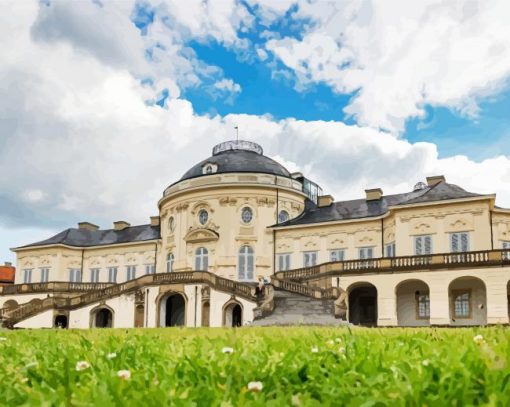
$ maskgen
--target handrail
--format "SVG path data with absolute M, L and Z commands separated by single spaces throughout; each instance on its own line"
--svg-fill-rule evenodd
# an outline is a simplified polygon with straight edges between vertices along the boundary
M 175 283 L 190 283 L 201 284 L 206 283 L 220 291 L 225 291 L 253 301 L 257 301 L 257 297 L 255 293 L 255 287 L 247 283 L 238 282 L 221 277 L 206 271 L 194 271 L 189 272 L 177 272 L 145 275 L 133 280 L 118 284 L 109 285 L 101 289 L 96 289 L 77 296 L 68 298 L 52 297 L 47 298 L 39 302 L 22 304 L 13 309 L 0 308 L 0 318 L 7 319 L 11 325 L 16 323 L 30 316 L 48 309 L 55 308 L 75 309 L 89 304 L 136 290 L 148 285 Z
M 16 284 L 0 286 L 0 295 L 36 293 L 41 292 L 47 293 L 52 292 L 78 292 L 102 289 L 109 286 L 115 285 L 115 283 L 88 283 L 54 282 L 48 282 L 44 283 L 38 283 Z
M 284 280 L 276 278 L 272 278 L 271 282 L 274 287 L 282 289 L 299 294 L 313 298 L 320 299 L 330 299 L 337 298 L 340 292 L 340 289 L 336 287 L 324 288 L 312 286 L 305 285 L 298 282 L 288 280 Z
M 406 256 L 392 257 L 385 257 L 362 260 L 347 260 L 335 262 L 329 262 L 311 267 L 297 269 L 277 272 L 274 277 L 284 280 L 301 281 L 314 279 L 326 276 L 380 272 L 390 272 L 407 270 L 434 269 L 447 268 L 474 267 L 506 265 L 510 265 L 510 249 L 503 249 L 501 250 L 490 250 L 450 253 L 442 253 L 427 255 Z

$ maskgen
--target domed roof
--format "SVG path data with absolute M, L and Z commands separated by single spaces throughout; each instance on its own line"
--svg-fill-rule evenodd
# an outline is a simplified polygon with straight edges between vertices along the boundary
M 213 148 L 213 155 L 197 164 L 190 169 L 181 177 L 180 181 L 201 176 L 210 175 L 205 169 L 209 163 L 212 168 L 212 173 L 237 173 L 241 172 L 259 173 L 263 173 L 287 177 L 291 177 L 289 171 L 277 162 L 263 155 L 263 150 L 258 144 L 241 140 L 225 142 L 217 145 Z

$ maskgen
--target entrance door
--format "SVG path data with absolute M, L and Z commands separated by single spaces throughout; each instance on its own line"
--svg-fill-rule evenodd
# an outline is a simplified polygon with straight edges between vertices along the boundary
M 183 296 L 176 294 L 169 297 L 166 301 L 166 305 L 165 326 L 169 327 L 180 326 L 184 326 L 185 318 L 185 302 Z
M 210 325 L 210 303 L 207 301 L 203 303 L 202 308 L 202 321 L 201 326 L 204 327 L 209 327 Z
M 349 302 L 348 306 L 349 318 L 349 322 L 356 325 L 377 326 L 377 291 L 375 287 L 371 285 L 367 285 L 352 289 L 349 294 Z
M 232 327 L 241 327 L 242 325 L 242 310 L 240 305 L 238 304 L 237 304 L 233 307 L 232 312 Z
M 137 327 L 143 327 L 144 325 L 144 305 L 139 304 L 139 305 L 136 306 L 135 311 L 135 319 L 134 326 Z

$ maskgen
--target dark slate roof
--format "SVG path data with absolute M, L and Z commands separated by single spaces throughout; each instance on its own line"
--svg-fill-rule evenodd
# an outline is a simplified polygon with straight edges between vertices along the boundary
M 319 207 L 309 200 L 305 207 L 305 211 L 299 216 L 286 222 L 273 226 L 288 226 L 309 224 L 343 220 L 357 219 L 381 216 L 387 212 L 389 206 L 404 205 L 409 204 L 433 202 L 445 200 L 474 197 L 483 195 L 468 192 L 455 185 L 442 182 L 432 187 L 401 194 L 387 195 L 383 196 L 382 199 L 368 202 L 364 198 L 355 200 L 335 202 L 332 205 L 324 207 Z
M 58 244 L 64 244 L 70 246 L 85 247 L 117 244 L 133 242 L 139 242 L 156 239 L 160 239 L 160 226 L 140 225 L 125 228 L 125 229 L 118 231 L 112 229 L 91 231 L 86 229 L 69 228 L 48 239 L 20 247 L 18 248 L 24 248 L 36 246 L 42 246 Z
M 270 158 L 252 151 L 236 149 L 222 152 L 212 156 L 200 162 L 187 171 L 181 178 L 180 181 L 210 174 L 203 174 L 203 166 L 208 163 L 215 164 L 218 166 L 216 173 L 226 173 L 243 172 L 264 173 L 286 177 L 290 177 L 289 171 L 281 165 Z

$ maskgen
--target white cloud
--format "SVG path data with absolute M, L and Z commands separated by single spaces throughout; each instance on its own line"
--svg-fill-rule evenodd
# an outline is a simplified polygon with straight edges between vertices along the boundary
M 472 116 L 478 113 L 478 99 L 500 91 L 510 75 L 510 4 L 507 0 L 490 1 L 450 1 L 430 0 L 415 2 L 405 0 L 377 1 L 356 1 L 341 2 L 315 2 L 301 1 L 294 18 L 310 18 L 314 22 L 302 39 L 286 38 L 268 40 L 267 49 L 276 55 L 282 63 L 293 70 L 300 85 L 321 82 L 326 83 L 339 93 L 357 92 L 345 111 L 354 116 L 359 124 L 382 128 L 392 131 L 402 131 L 407 118 L 424 115 L 424 105 L 444 106 Z
M 435 145 L 428 143 L 410 143 L 372 128 L 329 121 L 276 120 L 270 116 L 238 115 L 217 116 L 197 115 L 189 101 L 170 95 L 165 108 L 145 103 L 151 93 L 140 81 L 132 59 L 117 56 L 113 61 L 89 45 L 78 45 L 69 30 L 60 30 L 57 36 L 38 38 L 33 26 L 42 22 L 37 2 L 14 2 L 9 14 L 0 14 L 0 49 L 3 59 L 0 70 L 0 174 L 8 174 L 0 179 L 0 225 L 8 235 L 14 228 L 39 227 L 49 231 L 72 226 L 79 221 L 88 220 L 108 228 L 113 220 L 125 219 L 134 223 L 147 223 L 149 215 L 157 214 L 157 202 L 166 186 L 175 181 L 193 164 L 208 156 L 214 144 L 234 137 L 233 126 L 238 125 L 243 138 L 261 143 L 267 155 L 281 160 L 293 170 L 300 170 L 323 186 L 326 193 L 332 193 L 338 200 L 361 197 L 365 187 L 381 187 L 388 193 L 410 190 L 414 184 L 428 175 L 444 173 L 449 180 L 475 192 L 498 192 L 499 205 L 510 205 L 510 159 L 498 156 L 478 163 L 461 156 L 439 159 Z M 172 71 L 159 80 L 179 83 L 180 73 Z M 218 87 L 236 90 L 236 83 L 227 81 Z M 29 242 L 35 234 L 27 234 L 27 240 L 9 246 Z M 127 55 L 137 55 L 136 47 Z M 93 22 L 80 22 L 93 28 Z M 109 46 L 115 48 L 114 40 Z

